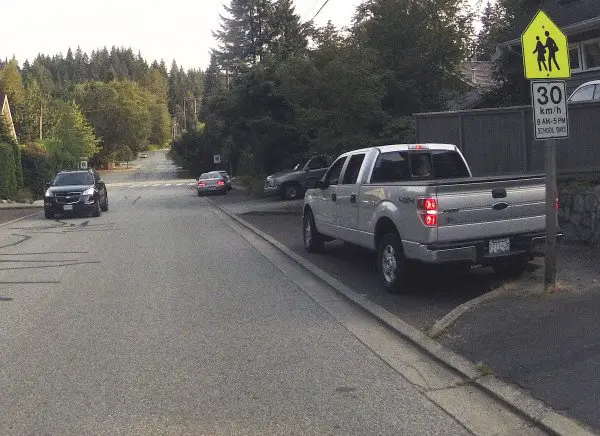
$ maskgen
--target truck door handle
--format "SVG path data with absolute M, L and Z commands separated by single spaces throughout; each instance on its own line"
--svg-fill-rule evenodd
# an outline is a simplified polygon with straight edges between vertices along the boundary
M 337 201 L 337 196 L 334 192 L 331 196 L 332 201 L 335 202 Z
M 352 203 L 356 203 L 357 199 L 357 195 L 355 194 L 351 194 L 350 197 L 350 202 Z
M 506 198 L 507 196 L 507 194 L 506 189 L 502 188 L 492 189 L 492 195 L 494 199 L 501 198 Z

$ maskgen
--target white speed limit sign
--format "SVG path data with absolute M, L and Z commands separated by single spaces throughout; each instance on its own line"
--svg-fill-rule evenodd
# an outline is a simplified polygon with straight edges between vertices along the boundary
M 565 138 L 569 137 L 568 120 L 568 113 L 566 99 L 566 87 L 564 81 L 532 81 L 532 89 L 534 132 L 535 139 L 539 140 Z

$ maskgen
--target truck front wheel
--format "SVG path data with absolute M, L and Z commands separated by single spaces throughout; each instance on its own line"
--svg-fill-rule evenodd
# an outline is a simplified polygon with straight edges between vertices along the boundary
M 304 245 L 306 252 L 313 253 L 322 251 L 324 247 L 324 237 L 317 231 L 315 223 L 314 217 L 311 211 L 307 211 L 304 215 L 303 220 L 303 233 Z
M 408 269 L 407 260 L 404 254 L 401 240 L 396 233 L 388 233 L 383 236 L 378 248 L 378 269 L 383 285 L 389 292 L 396 293 L 405 291 L 408 286 Z

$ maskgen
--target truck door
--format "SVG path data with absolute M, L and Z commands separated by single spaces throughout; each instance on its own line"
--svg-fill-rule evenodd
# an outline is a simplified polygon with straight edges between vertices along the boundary
M 328 186 L 323 189 L 318 189 L 316 194 L 313 208 L 313 212 L 317 228 L 322 233 L 334 237 L 338 237 L 336 222 L 337 203 L 337 192 L 339 180 L 343 167 L 347 160 L 347 156 L 343 156 L 338 159 L 329 169 L 323 178 Z
M 358 181 L 361 170 L 366 154 L 364 153 L 350 155 L 348 163 L 339 183 L 337 189 L 337 200 L 336 223 L 339 228 L 338 231 L 342 234 L 341 238 L 350 242 L 357 242 L 358 238 L 356 234 L 358 230 L 358 224 L 359 210 L 357 201 L 358 199 Z

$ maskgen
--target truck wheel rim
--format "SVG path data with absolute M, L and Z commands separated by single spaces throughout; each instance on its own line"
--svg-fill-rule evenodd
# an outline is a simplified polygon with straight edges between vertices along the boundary
M 382 258 L 382 270 L 385 278 L 388 283 L 391 283 L 395 280 L 396 274 L 395 275 L 397 265 L 396 260 L 394 247 L 390 245 L 386 245 L 384 248 Z
M 307 221 L 305 227 L 305 242 L 307 247 L 309 247 L 311 243 L 312 239 L 312 230 L 311 225 L 309 221 Z

